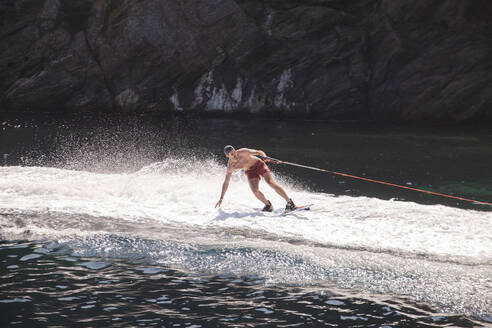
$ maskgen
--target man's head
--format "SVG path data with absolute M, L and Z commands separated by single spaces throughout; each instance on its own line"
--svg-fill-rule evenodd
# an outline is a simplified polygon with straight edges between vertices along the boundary
M 229 156 L 234 155 L 235 151 L 234 147 L 230 145 L 226 145 L 224 148 L 224 155 L 225 153 L 226 157 L 231 157 Z

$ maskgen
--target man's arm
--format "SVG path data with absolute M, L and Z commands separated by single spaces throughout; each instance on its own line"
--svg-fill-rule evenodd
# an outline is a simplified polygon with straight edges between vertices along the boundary
M 224 196 L 228 188 L 230 180 L 232 174 L 232 170 L 229 170 L 228 168 L 225 179 L 223 183 L 221 195 L 219 200 L 216 204 L 215 207 L 220 207 L 221 204 Z

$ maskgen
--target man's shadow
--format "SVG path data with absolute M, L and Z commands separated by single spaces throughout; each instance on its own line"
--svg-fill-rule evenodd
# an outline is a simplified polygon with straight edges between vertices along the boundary
M 267 217 L 269 216 L 264 214 L 266 213 L 259 211 L 261 210 L 246 212 L 241 212 L 235 211 L 231 212 L 227 212 L 220 208 L 219 209 L 218 213 L 214 219 L 214 220 L 219 221 L 224 221 L 230 218 L 240 219 L 251 216 L 262 217 Z
M 273 217 L 282 217 L 282 212 L 278 212 L 278 210 L 273 212 L 262 212 L 260 208 L 254 211 L 246 212 L 241 212 L 235 211 L 231 212 L 227 212 L 220 208 L 219 209 L 218 213 L 214 219 L 216 221 L 224 221 L 230 218 L 239 219 L 252 216 L 259 217 L 266 217 L 264 218 Z M 308 219 L 295 213 L 290 214 L 290 215 L 302 220 L 306 220 Z

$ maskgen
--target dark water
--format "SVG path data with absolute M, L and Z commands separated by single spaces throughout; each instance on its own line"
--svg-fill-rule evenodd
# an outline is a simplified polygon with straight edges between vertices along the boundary
M 211 276 L 201 273 L 186 273 L 144 263 L 119 261 L 114 259 L 86 258 L 71 255 L 71 250 L 57 243 L 10 242 L 2 241 L 0 245 L 0 287 L 2 292 L 0 297 L 1 321 L 3 327 L 71 326 L 92 327 L 108 326 L 211 327 L 403 327 L 473 327 L 487 325 L 463 316 L 437 313 L 424 304 L 416 304 L 404 299 L 400 300 L 382 295 L 370 298 L 318 288 L 265 287 L 262 277 Z
M 262 149 L 271 157 L 332 170 L 492 203 L 492 129 L 485 127 L 428 126 L 422 127 L 378 124 L 177 118 L 160 117 L 102 118 L 86 117 L 27 116 L 22 118 L 0 117 L 0 160 L 4 166 L 52 167 L 64 169 L 47 175 L 58 189 L 36 184 L 36 180 L 46 176 L 43 170 L 25 171 L 15 167 L 2 173 L 11 180 L 16 176 L 32 185 L 25 189 L 9 182 L 0 187 L 0 326 L 85 326 L 242 327 L 462 327 L 489 326 L 492 321 L 490 237 L 473 240 L 474 219 L 481 222 L 480 227 L 491 227 L 485 218 L 492 209 L 487 206 L 419 193 L 287 166 L 271 166 L 275 174 L 303 191 L 305 197 L 320 195 L 328 200 L 339 198 L 344 207 L 338 212 L 322 212 L 302 221 L 298 229 L 309 229 L 310 223 L 336 218 L 343 225 L 383 220 L 391 227 L 393 218 L 373 209 L 380 203 L 371 199 L 384 200 L 381 212 L 392 208 L 390 200 L 401 200 L 409 222 L 421 220 L 423 232 L 440 219 L 444 222 L 443 234 L 431 235 L 413 250 L 379 246 L 361 247 L 340 241 L 324 244 L 314 232 L 300 237 L 282 234 L 283 222 L 279 220 L 271 231 L 258 230 L 257 215 L 252 220 L 247 214 L 223 211 L 203 227 L 193 214 L 213 205 L 211 200 L 193 199 L 179 203 L 181 213 L 168 221 L 143 220 L 139 217 L 110 217 L 118 208 L 107 208 L 89 195 L 100 181 L 118 181 L 110 177 L 115 173 L 131 174 L 153 163 L 172 157 L 187 166 L 207 159 L 226 164 L 221 150 L 225 144 Z M 35 205 L 38 198 L 46 200 L 46 190 L 52 194 L 53 203 L 74 193 L 82 205 L 26 210 L 2 202 L 2 198 L 17 193 Z M 164 176 L 190 185 L 186 191 L 209 187 L 211 172 L 203 165 L 203 171 L 193 173 L 204 178 L 184 179 L 178 174 Z M 81 178 L 91 182 L 77 189 L 79 180 L 67 185 L 56 185 L 66 176 L 79 176 L 66 170 L 101 173 Z M 121 207 L 147 196 L 144 191 L 116 196 L 115 201 Z M 475 252 L 471 260 L 457 250 L 463 245 L 453 245 L 457 240 L 472 240 L 467 247 Z M 408 240 L 418 239 L 417 224 L 408 224 Z M 449 243 L 450 254 L 442 254 L 447 248 L 432 245 L 432 238 Z M 220 226 L 231 218 L 238 222 L 253 220 L 250 225 Z M 458 290 L 460 280 L 470 282 L 462 300 Z M 373 232 L 354 229 L 354 234 L 369 240 Z M 453 226 L 448 222 L 461 216 L 471 219 Z M 89 244 L 79 235 L 86 232 L 95 234 Z M 406 247 L 406 235 L 391 237 Z M 231 203 L 238 203 L 242 196 L 236 194 Z M 293 279 L 284 279 L 286 267 Z M 465 298 L 475 289 L 478 297 Z M 158 208 L 165 215 L 168 203 Z M 309 255 L 319 262 L 309 264 Z M 388 267 L 378 271 L 378 262 Z M 158 256 L 150 255 L 148 244 Z M 468 234 L 461 239 L 457 230 Z M 100 207 L 102 215 L 92 214 Z

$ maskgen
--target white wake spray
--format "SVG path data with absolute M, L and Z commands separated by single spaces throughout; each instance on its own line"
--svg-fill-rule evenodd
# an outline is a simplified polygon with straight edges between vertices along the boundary
M 263 206 L 252 194 L 245 178 L 241 172 L 234 175 L 221 209 L 214 209 L 225 174 L 225 167 L 213 161 L 200 161 L 181 159 L 170 159 L 142 168 L 139 172 L 128 174 L 101 174 L 52 168 L 30 167 L 0 167 L 0 207 L 4 213 L 9 211 L 50 212 L 86 215 L 132 221 L 144 219 L 153 220 L 156 224 L 179 223 L 204 227 L 253 229 L 260 230 L 286 238 L 296 238 L 332 246 L 444 256 L 457 256 L 480 262 L 492 262 L 492 241 L 489 233 L 492 229 L 492 213 L 458 209 L 437 205 L 428 206 L 409 202 L 388 201 L 363 197 L 335 196 L 327 194 L 311 192 L 296 188 L 279 179 L 293 199 L 299 204 L 316 203 L 311 210 L 282 218 L 278 213 L 263 213 L 258 210 Z M 286 204 L 266 183 L 261 183 L 260 188 L 279 210 Z

